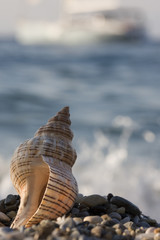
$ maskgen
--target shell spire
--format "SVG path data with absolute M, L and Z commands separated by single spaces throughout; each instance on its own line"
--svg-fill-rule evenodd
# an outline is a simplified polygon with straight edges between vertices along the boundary
M 39 130 L 35 133 L 34 137 L 26 141 L 19 146 L 15 152 L 12 158 L 10 170 L 11 178 L 12 181 L 21 198 L 20 206 L 16 218 L 10 227 L 15 228 L 21 226 L 29 227 L 33 224 L 39 223 L 42 219 L 54 219 L 67 213 L 71 208 L 74 203 L 78 190 L 76 181 L 72 173 L 72 167 L 76 159 L 76 151 L 73 149 L 72 144 L 73 133 L 70 129 L 71 122 L 70 120 L 69 107 L 65 107 L 53 117 L 48 120 L 47 124 L 39 128 Z

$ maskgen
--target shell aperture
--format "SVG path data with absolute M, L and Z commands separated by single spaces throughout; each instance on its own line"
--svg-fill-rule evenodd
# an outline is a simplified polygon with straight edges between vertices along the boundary
M 77 183 L 72 173 L 72 167 L 76 159 L 76 153 L 72 146 L 72 142 L 73 134 L 70 129 L 71 120 L 70 120 L 69 107 L 65 107 L 53 117 L 48 120 L 47 124 L 39 128 L 39 130 L 35 133 L 34 137 L 21 144 L 16 150 L 12 158 L 10 169 L 10 175 L 14 186 L 21 198 L 19 209 L 14 221 L 10 227 L 15 228 L 22 226 L 28 227 L 39 222 L 44 219 L 54 219 L 67 213 L 73 205 L 77 195 L 78 190 Z

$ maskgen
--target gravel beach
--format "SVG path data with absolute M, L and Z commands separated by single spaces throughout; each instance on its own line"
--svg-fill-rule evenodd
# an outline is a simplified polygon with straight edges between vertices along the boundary
M 113 196 L 111 193 L 106 196 L 101 196 L 97 194 L 86 196 L 79 194 L 73 207 L 67 215 L 60 217 L 55 220 L 42 220 L 38 225 L 34 225 L 30 228 L 21 227 L 18 229 L 11 229 L 10 226 L 17 213 L 20 201 L 20 197 L 17 195 L 9 195 L 4 199 L 0 201 L 0 240 L 10 239 L 13 240 L 19 240 L 23 239 L 28 240 L 36 240 L 40 239 L 53 240 L 93 240 L 99 239 L 116 240 L 128 240 L 132 239 L 141 240 L 160 240 L 160 225 L 156 220 L 144 215 L 139 208 L 129 201 L 119 196 Z

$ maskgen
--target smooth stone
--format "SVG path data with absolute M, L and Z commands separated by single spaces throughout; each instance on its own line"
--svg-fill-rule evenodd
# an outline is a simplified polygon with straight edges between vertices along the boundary
M 130 217 L 126 217 L 124 218 L 119 222 L 123 224 L 124 224 L 128 222 L 130 222 Z
M 117 205 L 119 207 L 125 207 L 126 211 L 131 214 L 135 216 L 136 215 L 140 215 L 141 213 L 140 209 L 135 205 L 131 202 L 123 198 L 118 196 L 115 196 L 111 198 L 110 202 L 113 204 Z
M 18 231 L 19 230 L 12 229 L 8 227 L 1 227 L 0 230 L 0 239 L 5 239 L 5 240 L 9 239 L 13 240 L 12 239 L 20 240 L 24 238 L 24 234 Z
M 119 223 L 114 225 L 113 226 L 114 229 L 118 229 L 125 230 L 125 228 L 123 224 Z
M 5 225 L 4 224 L 0 222 L 0 227 L 5 227 Z
M 9 194 L 4 201 L 4 204 L 8 206 L 9 205 L 14 205 L 17 201 L 17 197 L 15 195 Z
M 11 211 L 6 214 L 10 219 L 11 217 L 11 219 L 15 217 L 17 213 L 16 211 Z
M 73 215 L 77 215 L 79 213 L 79 209 L 78 208 L 74 208 L 74 206 L 71 211 L 71 212 Z
M 105 214 L 100 217 L 104 220 L 109 220 L 107 221 L 112 220 L 110 216 L 107 214 Z
M 125 229 L 122 235 L 125 236 L 130 235 L 130 231 L 127 229 Z
M 76 229 L 71 233 L 70 237 L 73 239 L 79 239 L 80 234 L 78 230 Z
M 0 212 L 0 221 L 4 222 L 2 221 L 6 222 L 9 222 L 11 220 L 7 215 L 2 212 Z
M 92 234 L 95 236 L 100 238 L 102 235 L 104 231 L 102 227 L 100 226 L 94 226 L 96 227 L 92 228 L 91 233 Z
M 94 195 L 87 196 L 82 199 L 81 203 L 85 205 L 90 207 L 94 207 L 100 205 L 104 205 L 108 203 L 108 200 L 106 198 L 96 194 L 92 194 Z
M 160 240 L 160 233 L 156 233 L 154 236 L 154 240 Z
M 108 215 L 112 218 L 114 218 L 120 221 L 122 218 L 120 214 L 116 212 L 113 212 Z
M 65 230 L 68 228 L 72 228 L 75 227 L 75 223 L 73 219 L 70 217 L 69 217 L 65 219 L 64 222 L 60 225 L 60 229 Z
M 147 222 L 143 221 L 142 221 L 138 223 L 137 226 L 145 228 L 149 228 L 150 226 Z
M 81 195 L 80 192 L 77 196 L 76 200 L 74 201 L 77 203 L 81 203 L 81 201 L 82 201 L 84 197 L 82 193 Z
M 108 226 L 112 226 L 120 223 L 119 222 L 117 219 L 112 219 L 110 220 L 103 220 L 101 223 L 101 225 Z
M 77 215 L 76 213 L 76 217 L 84 217 L 89 216 L 89 212 L 87 211 L 80 211 Z
M 4 198 L 3 200 L 0 200 L 0 211 L 5 213 L 6 211 L 4 202 Z
M 148 234 L 143 233 L 136 235 L 135 240 L 153 240 L 154 238 L 154 234 L 152 233 Z
M 154 232 L 156 228 L 154 227 L 151 227 L 147 228 L 147 229 L 145 233 L 145 234 L 156 233 Z
M 43 228 L 44 227 L 51 227 L 55 225 L 56 223 L 50 220 L 45 219 L 40 222 L 40 226 Z
M 17 211 L 19 203 L 18 205 L 17 201 L 16 203 L 12 205 L 6 205 L 6 211 L 8 212 L 13 211 Z M 18 201 L 20 200 L 16 200 Z
M 157 221 L 154 219 L 150 218 L 146 218 L 145 220 L 149 225 L 153 226 L 157 226 Z
M 136 225 L 131 221 L 127 222 L 123 224 L 124 226 L 125 227 L 130 230 L 131 228 L 131 230 L 135 230 L 136 229 Z
M 139 216 L 135 216 L 133 220 L 134 223 L 137 224 L 139 223 L 140 219 L 140 217 Z
M 154 233 L 157 234 L 155 233 L 160 233 L 160 228 L 158 227 L 159 228 L 155 228 Z
M 83 221 L 85 221 L 83 222 L 87 221 L 94 224 L 101 223 L 102 222 L 102 218 L 99 216 L 88 216 L 86 217 L 85 217 Z
M 121 214 L 125 214 L 126 209 L 124 208 L 126 207 L 121 207 L 117 209 L 117 213 Z
M 82 218 L 74 217 L 73 220 L 75 223 L 77 225 L 83 222 Z

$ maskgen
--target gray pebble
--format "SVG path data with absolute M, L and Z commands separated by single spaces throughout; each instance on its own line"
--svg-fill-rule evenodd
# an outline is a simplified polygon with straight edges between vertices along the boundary
M 24 238 L 24 234 L 17 230 L 10 229 L 9 227 L 1 227 L 0 230 L 0 236 L 2 240 L 3 238 L 7 240 L 8 239 L 13 239 L 20 240 Z
M 83 198 L 81 202 L 83 204 L 90 207 L 94 207 L 100 205 L 104 205 L 108 203 L 108 200 L 106 198 L 96 194 L 94 194 Z
M 65 230 L 68 228 L 72 228 L 75 227 L 75 222 L 74 221 L 71 217 L 67 217 L 69 218 L 66 218 L 60 226 L 60 229 Z
M 136 224 L 138 224 L 139 220 L 140 222 L 140 217 L 138 215 L 134 217 L 133 222 Z
M 125 214 L 125 207 L 121 207 L 117 209 L 117 213 L 121 214 Z
M 142 221 L 137 224 L 139 227 L 148 228 L 151 226 L 147 223 L 148 222 Z
M 102 218 L 99 216 L 88 216 L 86 217 L 85 217 L 83 221 L 85 221 L 83 222 L 87 221 L 94 224 L 101 223 L 102 222 Z
M 120 214 L 116 212 L 113 212 L 108 215 L 112 218 L 114 218 L 120 221 L 122 218 Z
M 79 209 L 78 208 L 74 208 L 74 206 L 71 211 L 72 215 L 77 215 L 79 213 Z
M 8 206 L 8 205 L 12 205 L 16 204 L 17 200 L 17 197 L 15 195 L 9 194 L 6 198 L 4 202 L 4 204 Z
M 17 213 L 16 211 L 11 211 L 6 214 L 10 219 L 11 217 L 11 219 L 15 217 Z
M 146 231 L 145 233 L 147 234 L 154 233 L 155 227 L 149 227 Z
M 107 214 L 105 214 L 100 217 L 104 220 L 112 220 L 110 216 Z
M 88 211 L 82 211 L 78 213 L 77 212 L 76 217 L 85 217 L 90 215 Z
M 72 230 L 71 236 L 70 234 L 71 238 L 73 238 L 74 240 L 78 240 L 80 235 L 79 231 L 76 229 L 73 231 Z
M 135 240 L 153 240 L 154 238 L 154 234 L 152 233 L 148 234 L 143 233 L 136 235 Z
M 140 215 L 141 213 L 141 212 L 138 207 L 129 201 L 123 198 L 118 196 L 115 196 L 111 198 L 110 202 L 118 206 L 119 207 L 125 207 L 126 211 L 131 214 L 134 215 Z
M 82 218 L 76 217 L 73 218 L 73 219 L 76 225 L 77 225 L 83 222 Z
M 94 226 L 96 227 L 92 228 L 91 233 L 92 234 L 97 237 L 100 238 L 102 235 L 104 231 L 102 227 L 100 226 Z
M 128 228 L 126 229 L 135 230 L 136 229 L 136 225 L 131 221 L 124 223 L 124 227 Z
M 119 222 L 123 224 L 124 224 L 130 221 L 130 217 L 128 216 L 124 218 Z
M 156 233 L 154 236 L 154 240 L 160 240 L 160 233 Z
M 10 222 L 11 219 L 5 214 L 2 212 L 0 212 L 0 221 L 5 222 Z

